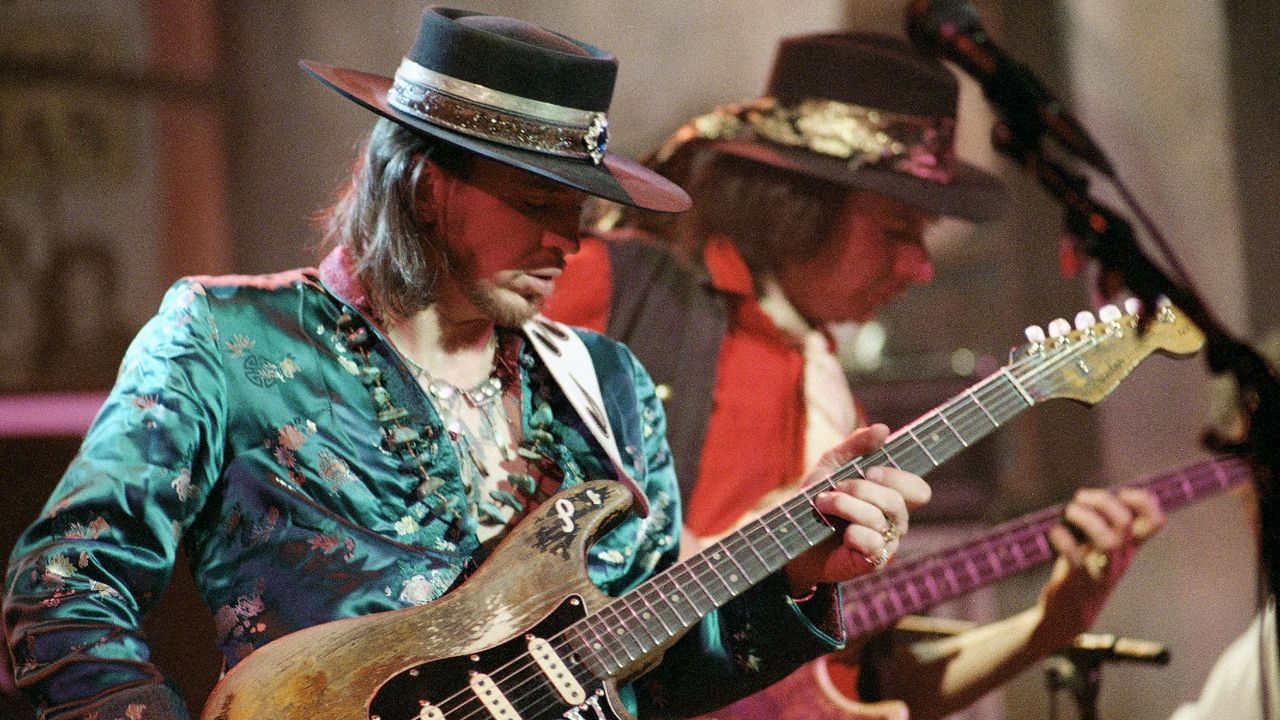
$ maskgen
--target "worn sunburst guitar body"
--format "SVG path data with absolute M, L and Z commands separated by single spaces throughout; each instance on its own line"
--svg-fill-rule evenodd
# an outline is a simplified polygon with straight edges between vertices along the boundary
M 1136 317 L 1120 314 L 1019 350 L 1010 364 L 894 434 L 881 449 L 851 461 L 707 549 L 657 575 L 620 598 L 606 598 L 590 583 L 585 569 L 587 547 L 630 509 L 630 497 L 621 485 L 604 480 L 560 491 L 523 520 L 475 575 L 455 591 L 428 605 L 325 623 L 273 641 L 245 658 L 216 686 L 203 711 L 202 720 L 606 720 L 626 717 L 614 687 L 639 675 L 689 628 L 836 531 L 812 509 L 813 498 L 839 480 L 860 475 L 865 467 L 889 464 L 922 475 L 1029 407 L 1055 397 L 1092 404 L 1102 399 L 1144 358 L 1156 351 L 1183 356 L 1199 350 L 1204 337 L 1173 308 L 1164 308 L 1146 334 L 1136 332 Z

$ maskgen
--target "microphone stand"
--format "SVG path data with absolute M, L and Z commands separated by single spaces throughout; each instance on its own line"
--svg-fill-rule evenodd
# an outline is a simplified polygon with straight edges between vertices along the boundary
M 1146 641 L 1137 641 L 1119 638 L 1111 634 L 1086 634 L 1077 639 L 1076 644 L 1050 657 L 1046 666 L 1045 671 L 1050 698 L 1052 715 L 1056 716 L 1058 691 L 1068 690 L 1075 701 L 1079 720 L 1095 720 L 1099 717 L 1097 700 L 1100 693 L 1103 661 L 1111 660 L 1161 666 L 1167 665 L 1170 660 L 1170 653 L 1163 646 Z M 1130 647 L 1130 654 L 1126 655 L 1115 652 L 1122 643 Z
M 1045 668 L 1046 681 L 1049 691 L 1052 715 L 1056 717 L 1058 693 L 1063 690 L 1069 691 L 1075 703 L 1079 720 L 1098 720 L 1098 708 L 1097 699 L 1100 692 L 1102 659 L 1100 655 L 1093 654 L 1077 658 L 1063 655 L 1051 657 Z
M 1246 434 L 1235 441 L 1207 432 L 1203 441 L 1215 450 L 1241 455 L 1253 465 L 1260 529 L 1259 550 L 1271 595 L 1280 595 L 1280 493 L 1275 483 L 1280 476 L 1280 382 L 1275 371 L 1248 345 L 1232 337 L 1201 300 L 1187 278 L 1178 284 L 1144 254 L 1128 221 L 1089 195 L 1087 178 L 1060 165 L 1046 154 L 1042 146 L 1043 125 L 1014 117 L 1012 125 L 1006 117 L 996 121 L 992 134 L 994 147 L 1026 169 L 1063 207 L 1066 230 L 1075 238 L 1079 247 L 1099 261 L 1104 294 L 1119 280 L 1144 303 L 1140 327 L 1144 331 L 1157 312 L 1158 299 L 1164 295 L 1206 335 L 1206 363 L 1214 374 L 1229 372 L 1235 376 L 1239 402 L 1246 419 Z M 1148 228 L 1159 239 L 1158 233 L 1148 221 Z

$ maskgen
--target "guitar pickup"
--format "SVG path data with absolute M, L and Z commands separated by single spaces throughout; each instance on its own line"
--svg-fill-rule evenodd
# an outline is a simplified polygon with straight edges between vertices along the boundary
M 521 716 L 489 675 L 477 672 L 472 672 L 468 681 L 472 690 L 495 720 L 521 720 Z
M 586 701 L 586 692 L 569 670 L 563 660 L 547 640 L 529 634 L 527 638 L 529 652 L 546 678 L 566 703 L 573 705 L 580 705 Z

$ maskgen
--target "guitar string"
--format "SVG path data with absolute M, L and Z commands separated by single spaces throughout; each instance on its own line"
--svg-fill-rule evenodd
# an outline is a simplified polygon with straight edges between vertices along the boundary
M 1007 371 L 1011 377 L 1027 365 L 1033 365 L 1032 370 L 1015 377 L 1004 378 L 1014 382 L 1016 391 L 1019 383 L 1024 386 L 1038 381 L 1040 376 L 1048 375 L 1055 372 L 1081 352 L 1095 347 L 1103 340 L 1109 340 L 1113 336 L 1105 335 L 1090 335 L 1082 342 L 1075 342 L 1055 347 L 1056 354 L 1052 356 L 1029 355 L 1012 362 L 986 378 L 965 393 L 940 407 L 937 412 L 931 412 L 920 419 L 937 421 L 935 416 L 946 414 L 948 407 L 961 402 L 961 407 L 950 409 L 960 411 L 960 414 L 953 414 L 952 420 L 964 424 L 966 420 L 983 417 L 995 410 L 1002 414 L 1012 407 L 1017 407 L 1021 410 L 1031 407 L 1020 393 L 1001 392 L 996 398 L 996 403 L 983 404 L 977 395 L 986 390 L 999 389 L 982 385 L 994 386 Z M 574 651 L 566 634 L 569 630 L 575 630 L 587 620 L 594 618 L 604 622 L 607 614 L 618 620 L 622 620 L 622 614 L 617 607 L 620 601 L 633 616 L 639 616 L 625 601 L 633 595 L 642 597 L 645 590 L 650 589 L 672 573 L 664 572 L 641 586 L 631 593 L 617 598 L 594 613 L 568 626 L 558 633 L 548 638 L 549 642 L 556 641 L 552 646 L 560 651 L 567 649 L 573 652 L 568 653 L 571 667 L 584 671 L 594 678 L 594 674 L 585 662 L 573 660 Z M 503 684 L 517 679 L 520 683 L 503 694 L 513 694 L 532 681 L 538 681 L 542 676 L 540 670 L 536 670 L 526 678 L 519 677 L 525 671 L 536 667 L 536 663 L 529 661 L 518 667 L 510 666 L 525 659 L 528 654 L 522 654 L 489 673 L 496 683 Z M 843 479 L 859 475 L 861 471 L 858 461 L 868 466 L 885 463 L 877 461 L 876 455 L 884 455 L 888 464 L 895 465 L 885 452 L 878 451 L 858 458 L 842 466 L 820 483 L 831 484 L 833 479 Z M 488 713 L 479 700 L 463 689 L 434 705 L 443 711 L 446 704 L 463 697 L 463 702 L 455 710 L 463 710 L 466 705 L 480 703 L 479 713 Z M 718 544 L 729 554 L 735 554 L 739 548 L 733 547 L 745 541 L 748 545 L 752 544 L 747 532 L 738 532 Z M 788 556 L 784 548 L 780 555 L 773 555 L 776 551 L 765 548 L 771 555 L 769 563 L 776 563 L 780 557 L 785 562 Z M 696 557 L 668 569 L 674 570 L 683 566 L 696 581 L 691 566 Z M 697 615 L 693 623 L 678 622 L 684 630 L 699 621 L 709 610 Z M 732 594 L 730 599 L 738 593 L 720 576 L 720 580 Z M 528 695 L 521 695 L 512 700 L 513 704 L 528 699 Z M 799 496 L 808 495 L 810 490 L 805 490 L 783 506 L 798 500 Z M 703 587 L 702 591 L 715 606 L 714 597 Z M 550 694 L 554 705 L 560 704 L 558 695 Z M 757 522 L 743 530 L 757 531 Z M 644 654 L 643 642 L 639 642 L 636 648 Z M 806 498 L 800 505 L 809 505 L 812 498 Z M 894 439 L 898 440 L 907 436 L 900 432 Z M 584 650 L 590 651 L 590 643 L 584 643 Z M 535 708 L 533 713 L 541 713 L 544 708 Z M 471 713 L 458 720 L 464 720 L 475 715 Z M 965 398 L 971 399 L 973 403 L 962 403 Z M 466 696 L 470 696 L 474 702 L 469 702 Z M 991 417 L 987 417 L 987 424 L 991 423 Z M 971 405 L 978 405 L 976 411 Z M 599 641 L 599 633 L 594 633 Z M 973 416 L 966 419 L 963 415 Z M 498 672 L 507 672 L 500 676 Z M 1005 398 L 1013 401 L 1008 403 Z M 917 438 L 915 443 L 920 444 Z
M 530 666 L 526 663 L 523 667 L 515 668 L 510 668 L 504 667 L 498 668 L 498 671 L 506 670 L 512 674 L 505 677 L 499 677 L 500 680 L 509 680 L 517 673 L 528 668 Z M 714 596 L 703 588 L 703 591 L 707 598 L 714 603 Z M 770 548 L 769 552 L 772 557 L 769 559 L 773 562 L 777 562 L 778 556 L 774 555 L 774 551 Z M 606 608 L 617 610 L 615 609 L 612 603 L 604 609 L 603 607 L 599 615 L 604 617 Z M 523 684 L 510 689 L 508 692 L 513 694 L 519 691 L 523 685 Z M 690 625 L 682 620 L 678 623 L 684 628 Z M 726 584 L 726 590 L 732 591 L 732 588 L 721 578 L 722 583 Z M 613 617 L 620 617 L 622 613 L 614 612 Z M 444 705 L 449 699 L 441 702 L 440 705 Z M 785 558 L 786 555 L 784 551 L 781 557 Z M 1037 360 L 1040 358 L 1029 358 L 1029 361 L 1033 359 Z M 691 575 L 696 581 L 696 576 Z M 557 636 L 557 640 L 562 639 Z M 535 675 L 533 679 L 537 679 Z
M 872 606 L 877 612 L 863 611 L 861 618 L 846 614 L 846 624 L 857 629 L 856 638 L 887 626 L 904 615 L 947 601 L 990 583 L 1028 569 L 1051 559 L 1052 554 L 1018 560 L 1015 570 L 993 569 L 994 577 L 990 579 L 983 577 L 981 560 L 1015 544 L 1020 547 L 1031 541 L 1038 548 L 1042 545 L 1046 531 L 1059 520 L 1063 505 L 1055 505 L 970 538 L 948 548 L 903 562 L 890 573 L 872 573 L 849 581 L 843 585 L 846 595 L 843 608 Z M 1162 509 L 1173 510 L 1207 495 L 1228 489 L 1248 477 L 1249 469 L 1244 462 L 1228 457 L 1219 457 L 1124 486 L 1147 489 L 1155 495 Z M 882 612 L 871 602 L 858 602 L 859 599 L 876 598 L 886 594 L 900 598 L 904 593 L 911 596 L 910 605 L 896 615 Z M 927 584 L 926 578 L 935 579 L 938 572 L 952 569 L 962 562 L 972 563 L 975 567 L 967 579 L 961 574 L 938 588 L 939 583 Z M 918 589 L 914 594 L 905 591 L 912 588 Z
M 679 618 L 679 613 L 675 612 L 676 617 L 672 619 L 678 620 L 677 621 L 683 626 L 685 626 L 689 625 Z M 727 584 L 729 583 L 724 583 L 726 585 L 726 589 L 731 590 L 732 592 L 732 587 Z M 636 595 L 640 595 L 641 600 L 645 600 L 643 593 L 639 593 Z M 635 611 L 635 608 L 631 607 L 626 608 L 631 611 L 632 611 L 633 615 Z M 637 643 L 637 648 L 643 650 L 642 645 L 638 644 Z M 534 712 L 540 712 L 543 708 L 539 708 L 539 709 Z M 710 600 L 712 596 L 708 593 L 707 594 Z M 659 611 L 659 618 L 661 621 L 661 614 Z M 556 699 L 552 698 L 551 698 L 554 704 L 555 700 Z M 650 604 L 647 601 L 646 602 L 646 604 Z M 723 582 L 723 578 L 721 578 L 722 582 Z M 696 576 L 693 577 L 696 579 Z M 652 633 L 649 634 L 652 636 Z
M 1090 343 L 1079 343 L 1071 345 L 1065 346 L 1061 351 L 1057 357 L 1046 362 L 1042 362 L 1039 367 L 1033 370 L 1033 372 L 1023 374 L 1022 379 L 1024 383 L 1030 380 L 1035 380 L 1036 373 L 1043 374 L 1049 372 L 1052 366 L 1059 366 L 1072 358 L 1070 357 L 1078 353 L 1083 349 L 1087 349 L 1083 346 Z M 504 669 L 508 670 L 508 675 L 496 678 L 494 682 L 509 682 L 513 679 L 520 679 L 519 674 L 532 666 L 527 662 L 525 665 L 519 668 L 511 668 L 509 669 L 504 666 L 499 669 Z M 516 686 L 505 692 L 513 695 L 530 681 L 537 681 L 540 677 L 538 673 L 534 673 L 529 677 L 523 680 Z M 1022 363 L 1015 362 L 1005 367 L 1006 370 L 1011 370 L 1022 364 L 1028 364 L 1035 360 L 1044 360 L 1044 358 L 1033 357 L 1026 358 Z M 1008 393 L 1004 394 L 1014 400 L 1013 406 L 1022 406 L 1031 407 L 1026 402 L 1025 398 L 1018 397 Z M 594 614 L 597 617 L 602 617 L 606 612 L 614 608 L 618 603 L 615 601 L 604 607 L 598 612 Z M 562 642 L 559 649 L 563 649 L 568 642 L 563 631 L 552 638 Z M 989 388 L 980 388 L 976 390 L 971 389 L 969 394 L 978 405 L 983 405 L 976 396 L 980 390 L 984 390 Z M 999 408 L 989 403 L 985 406 L 987 414 L 993 409 L 1000 411 L 1002 415 L 1008 408 Z M 736 594 L 733 588 L 727 583 L 723 577 L 719 577 L 719 579 L 731 593 Z M 628 602 L 623 604 L 628 606 L 625 609 L 630 611 L 633 616 L 637 615 L 634 608 L 630 607 Z M 732 543 L 725 543 L 725 547 L 726 551 L 736 551 L 736 549 L 731 547 Z M 637 649 L 644 655 L 643 643 L 637 643 Z M 998 379 L 1003 374 L 998 372 L 988 377 Z M 709 599 L 714 601 L 714 597 L 703 588 L 703 592 L 707 595 Z M 622 614 L 619 612 L 613 612 L 613 617 L 620 619 Z M 643 592 L 629 593 L 628 595 L 639 595 L 643 600 Z M 558 701 L 554 696 L 550 696 L 554 705 L 559 705 Z M 527 695 L 516 698 L 515 702 L 527 699 Z M 731 536 L 730 540 L 741 540 L 747 538 Z M 860 458 L 869 461 L 865 464 L 875 464 L 871 458 Z M 534 713 L 540 713 L 546 708 L 535 708 Z M 947 406 L 945 405 L 939 410 L 939 414 L 945 412 Z M 582 669 L 585 663 L 573 663 Z M 506 664 L 508 665 L 519 660 L 521 658 L 516 658 Z M 785 563 L 786 555 L 785 550 L 781 556 Z M 1097 341 L 1091 338 L 1092 342 L 1092 346 L 1096 346 Z M 684 628 L 690 626 L 681 621 L 681 624 Z M 696 576 L 693 576 L 691 569 L 688 569 L 692 576 L 696 581 Z M 644 586 L 637 588 L 637 591 L 643 590 Z M 578 625 L 581 621 L 574 623 L 572 627 Z M 973 414 L 968 407 L 963 408 Z M 1010 378 L 1016 385 L 1017 380 Z M 903 435 L 899 435 L 896 439 L 900 439 Z M 851 463 L 843 467 L 848 468 Z M 482 713 L 487 711 L 482 708 Z M 653 638 L 656 644 L 657 638 Z M 590 668 L 584 668 L 589 672 Z M 776 562 L 776 555 L 773 561 Z M 988 422 L 992 422 L 989 417 Z M 543 696 L 548 696 L 544 692 Z M 716 576 L 720 575 L 717 571 Z M 1018 409 L 1026 409 L 1021 407 Z M 930 415 L 936 414 L 932 412 Z M 856 472 L 860 472 L 859 468 Z M 917 444 L 920 441 L 916 440 Z M 767 564 L 764 569 L 767 569 Z M 631 654 L 627 652 L 628 656 Z M 652 633 L 650 635 L 652 639 Z
M 1056 356 L 1051 358 L 1047 356 L 1029 356 L 1013 362 L 1008 365 L 1004 366 L 1003 370 L 1011 371 L 1016 369 L 1020 370 L 1023 365 L 1034 364 L 1039 365 L 1032 372 L 1023 374 L 1022 377 L 1023 382 L 1030 380 L 1035 380 L 1035 374 L 1045 374 L 1056 369 L 1056 366 L 1060 366 L 1084 349 L 1086 345 L 1095 346 L 1097 342 L 1096 338 L 1090 338 L 1091 343 L 1075 343 L 1057 348 L 1059 351 Z M 519 679 L 517 675 L 534 666 L 527 661 L 523 666 L 514 669 L 508 666 L 523 659 L 523 655 L 512 660 L 496 669 L 490 675 L 497 683 L 509 682 L 514 679 Z M 985 385 L 995 385 L 994 380 L 998 380 L 1003 373 L 997 371 L 973 388 L 967 393 L 954 401 L 939 408 L 939 413 L 945 413 L 947 406 L 964 399 L 967 397 L 971 397 L 975 404 L 982 405 L 981 401 L 976 397 L 981 391 L 992 389 L 979 386 Z M 989 413 L 993 409 L 1001 412 L 1001 414 L 1008 409 L 1007 404 L 1001 401 L 1001 405 L 1006 405 L 1006 407 L 1000 407 L 989 402 L 985 405 L 986 412 L 979 408 L 979 412 L 974 412 L 973 408 L 969 407 L 967 403 L 960 409 L 966 413 L 975 417 Z M 617 601 L 616 600 L 601 608 L 598 612 L 593 614 L 594 617 L 603 618 L 607 613 L 612 615 L 615 619 L 621 619 L 622 613 L 616 611 Z M 551 638 L 560 642 L 558 649 L 563 650 L 568 643 L 568 638 L 564 635 L 566 631 L 582 623 L 581 619 Z M 540 671 L 538 671 L 515 687 L 505 693 L 514 695 L 514 693 L 524 686 L 530 680 L 535 681 L 540 678 Z M 1026 404 L 1026 399 L 1012 393 L 1002 393 L 1007 397 L 1016 401 L 1010 404 L 1017 406 L 1030 406 Z M 436 706 L 443 710 L 446 703 L 468 693 L 461 691 L 441 701 Z M 876 464 L 873 454 L 872 456 L 864 456 L 842 467 L 848 468 L 856 463 L 857 460 L 864 460 L 867 465 Z M 691 627 L 701 617 L 702 613 L 695 618 L 695 622 L 687 624 L 681 620 L 680 625 L 684 628 Z M 584 669 L 590 674 L 590 668 L 585 668 L 585 663 L 577 662 L 572 663 L 580 669 Z M 731 586 L 721 576 L 720 580 L 730 592 L 736 594 Z M 707 595 L 708 599 L 713 601 L 713 606 L 715 605 L 714 598 L 703 586 L 703 593 Z M 953 419 L 964 424 L 965 419 L 957 415 L 953 415 Z M 730 547 L 731 543 L 725 543 L 725 549 L 728 551 L 736 551 L 736 549 Z M 696 576 L 692 574 L 692 569 L 686 567 L 686 571 L 696 580 Z M 638 643 L 637 647 L 643 655 L 643 643 Z M 527 695 L 516 698 L 515 702 L 527 699 Z M 785 563 L 787 553 L 784 551 L 780 556 Z M 506 670 L 508 675 L 500 676 L 496 673 Z M 743 539 L 747 538 L 731 536 L 728 540 Z M 778 556 L 771 557 L 771 562 L 777 562 Z M 636 614 L 633 608 L 627 607 L 626 609 L 631 611 L 632 615 Z M 541 712 L 543 708 L 538 708 L 533 711 L 537 713 Z M 487 709 L 481 707 L 480 712 L 487 712 Z M 621 601 L 628 596 L 623 596 L 617 599 Z M 636 591 L 644 590 L 645 586 L 643 586 Z M 463 706 L 457 708 L 457 710 L 462 710 Z M 986 422 L 991 423 L 990 418 Z M 901 435 L 895 439 L 901 439 Z M 860 472 L 859 468 L 854 472 Z M 772 554 L 774 550 L 768 550 Z M 737 536 L 743 535 L 738 532 Z M 637 594 L 635 593 L 629 593 L 628 595 Z M 596 632 L 598 639 L 600 635 Z M 998 395 L 997 400 L 1001 400 Z M 475 702 L 480 702 L 477 698 Z M 931 416 L 936 413 L 930 413 Z M 830 482 L 829 478 L 826 482 Z M 628 656 L 631 654 L 627 652 Z

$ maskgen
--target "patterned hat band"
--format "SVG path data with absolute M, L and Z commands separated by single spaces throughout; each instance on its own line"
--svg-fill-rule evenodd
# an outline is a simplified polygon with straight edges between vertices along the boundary
M 941 184 L 949 184 L 954 176 L 955 160 L 953 142 L 956 118 L 906 115 L 821 98 L 809 98 L 792 107 L 784 106 L 773 97 L 764 97 L 749 103 L 723 106 L 710 113 L 694 118 L 672 136 L 655 154 L 655 161 L 662 163 L 669 159 L 681 145 L 693 139 L 731 140 L 749 125 L 763 139 L 785 146 L 802 148 L 814 153 L 847 160 L 850 171 L 872 167 L 885 168 Z
M 387 98 L 389 104 L 398 110 L 419 119 L 463 134 L 513 147 L 562 157 L 589 159 L 595 164 L 600 163 L 607 149 L 608 123 L 605 113 L 568 107 L 515 95 L 435 72 L 406 58 L 402 60 Z

